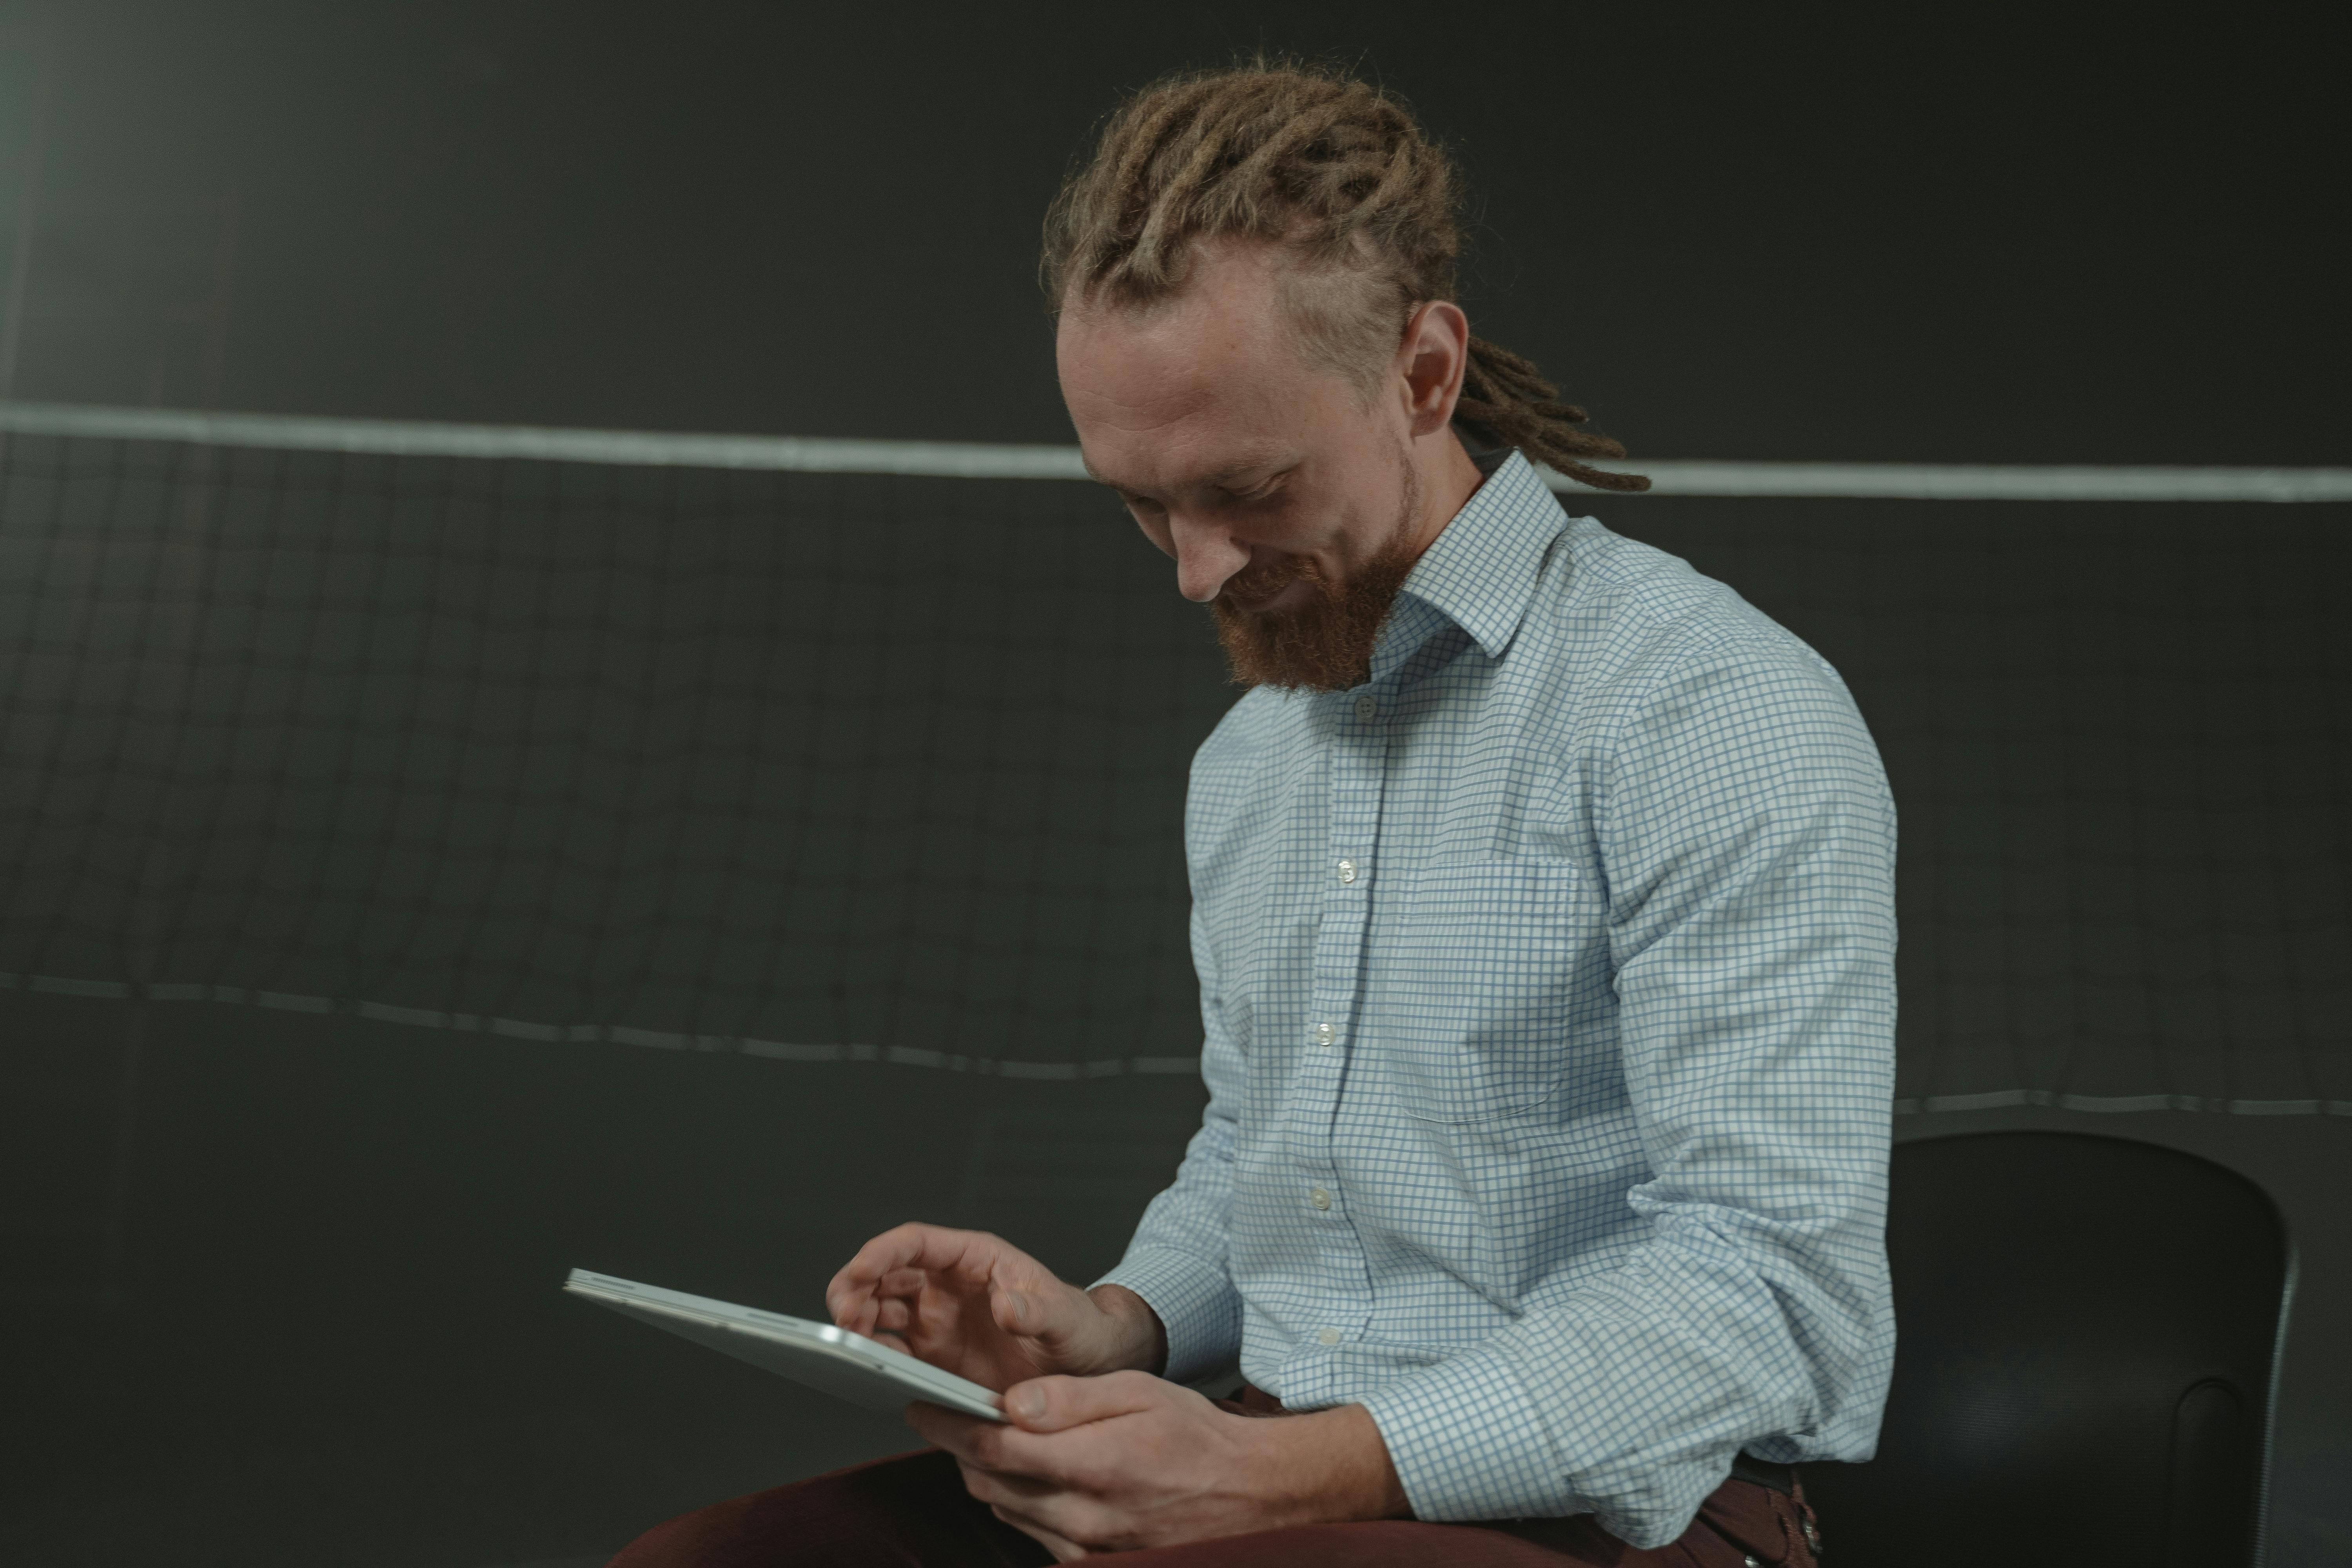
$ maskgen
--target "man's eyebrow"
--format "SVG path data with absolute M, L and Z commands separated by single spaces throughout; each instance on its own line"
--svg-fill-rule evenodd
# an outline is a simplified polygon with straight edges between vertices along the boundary
M 1208 473 L 1189 477 L 1180 484 L 1179 489 L 1223 488 L 1235 479 L 1256 474 L 1268 469 L 1283 469 L 1296 465 L 1299 458 L 1294 454 L 1284 452 L 1261 455 L 1237 461 Z M 1139 493 L 1103 474 L 1082 458 L 1085 472 L 1097 482 L 1124 495 Z

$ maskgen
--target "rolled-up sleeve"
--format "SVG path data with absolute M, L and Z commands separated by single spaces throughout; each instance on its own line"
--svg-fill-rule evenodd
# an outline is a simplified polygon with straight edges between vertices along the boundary
M 1192 942 L 1200 987 L 1203 1026 L 1202 1073 L 1211 1097 L 1201 1128 L 1192 1137 L 1174 1184 L 1152 1200 L 1120 1263 L 1099 1281 L 1130 1289 L 1151 1307 L 1167 1331 L 1167 1377 L 1181 1382 L 1220 1371 L 1238 1355 L 1243 1308 L 1229 1267 L 1229 1217 L 1234 1195 L 1234 1108 L 1242 1092 L 1243 1058 L 1223 1016 L 1213 957 L 1197 912 L 1192 920 Z
M 1836 675 L 1793 638 L 1759 630 L 1752 638 L 1660 639 L 1622 705 L 1588 731 L 1591 818 L 1604 873 L 1624 1077 L 1650 1176 L 1624 1194 L 1647 1233 L 1613 1270 L 1548 1294 L 1492 1339 L 1389 1383 L 1366 1397 L 1418 1516 L 1446 1521 L 1591 1513 L 1632 1545 L 1654 1548 L 1680 1535 L 1741 1447 L 1771 1459 L 1869 1456 L 1891 1366 L 1893 1334 L 1883 1234 L 1895 1021 L 1894 810 L 1869 732 Z

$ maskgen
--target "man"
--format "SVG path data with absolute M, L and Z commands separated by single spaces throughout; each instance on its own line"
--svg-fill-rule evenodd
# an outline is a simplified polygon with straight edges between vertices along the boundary
M 1811 1563 L 1813 1530 L 1791 1464 L 1869 1457 L 1892 1357 L 1881 1226 L 1892 1067 L 1892 811 L 1869 737 L 1835 673 L 1799 641 L 1685 565 L 1562 512 L 1524 454 L 1609 489 L 1640 484 L 1581 460 L 1614 453 L 1518 359 L 1475 338 L 1453 297 L 1456 201 L 1447 163 L 1394 103 L 1342 77 L 1255 68 L 1162 83 L 1129 102 L 1055 209 L 1046 247 L 1062 386 L 1089 467 L 1176 564 L 1179 590 L 1212 608 L 1244 696 L 1197 756 L 1185 824 L 1211 1103 L 1174 1184 L 1152 1203 L 1121 1266 L 1082 1290 L 995 1237 L 908 1224 L 870 1241 L 828 1289 L 835 1320 L 1004 1392 L 1010 1426 L 915 1405 L 908 1418 L 936 1450 L 762 1493 L 664 1525 L 622 1556 L 624 1563 L 1030 1563 L 1139 1549 L 1145 1563 Z M 1249 1383 L 1236 1403 L 1184 1388 L 1236 1358 Z

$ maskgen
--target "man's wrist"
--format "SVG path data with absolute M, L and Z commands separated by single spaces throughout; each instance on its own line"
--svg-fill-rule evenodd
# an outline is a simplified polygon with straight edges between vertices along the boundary
M 1266 1445 L 1265 1470 L 1283 1499 L 1286 1523 L 1355 1522 L 1411 1517 L 1411 1507 L 1377 1424 L 1364 1405 L 1349 1405 L 1321 1411 L 1251 1419 L 1252 1434 Z
M 1167 1337 L 1164 1324 L 1150 1303 L 1133 1290 L 1113 1282 L 1094 1287 L 1087 1294 L 1097 1306 L 1113 1323 L 1113 1342 L 1103 1372 L 1139 1370 L 1158 1375 L 1167 1365 Z

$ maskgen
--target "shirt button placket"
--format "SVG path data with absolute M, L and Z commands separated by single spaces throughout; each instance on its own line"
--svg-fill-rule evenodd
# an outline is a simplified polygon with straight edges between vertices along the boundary
M 1305 1199 L 1300 1218 L 1314 1229 L 1327 1324 L 1359 1321 L 1368 1301 L 1369 1280 L 1363 1249 L 1346 1214 L 1333 1142 L 1338 1131 L 1337 1103 L 1357 1041 L 1349 1035 L 1363 979 L 1374 858 L 1382 804 L 1386 739 L 1376 723 L 1381 701 L 1367 692 L 1334 700 L 1330 709 L 1327 833 L 1321 882 L 1321 910 L 1307 1026 L 1308 1047 L 1298 1078 L 1297 1120 L 1290 1123 Z M 1343 1329 L 1334 1326 L 1318 1331 L 1318 1342 L 1327 1346 L 1342 1343 Z

